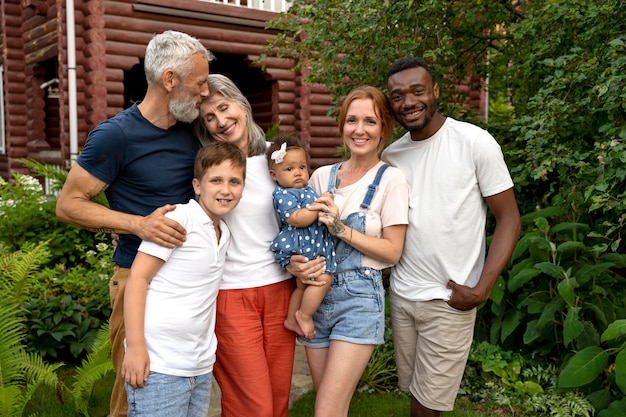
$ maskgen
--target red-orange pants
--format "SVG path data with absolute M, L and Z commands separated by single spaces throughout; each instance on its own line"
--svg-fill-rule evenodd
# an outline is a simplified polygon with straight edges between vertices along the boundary
M 294 286 L 293 280 L 289 279 L 279 283 L 251 289 L 220 290 L 217 300 L 216 334 L 218 339 L 217 360 L 213 371 L 221 391 L 222 417 L 240 417 L 244 416 L 267 417 L 287 417 L 291 384 L 295 346 L 295 334 L 284 327 L 284 321 L 287 316 L 289 302 Z
M 123 379 L 120 374 L 124 356 L 124 341 L 125 337 L 124 316 L 124 292 L 130 269 L 117 267 L 115 272 L 109 283 L 109 288 L 112 310 L 109 322 L 111 346 L 111 355 L 114 369 L 116 373 L 116 377 L 111 395 L 110 404 L 110 417 L 126 417 L 128 412 L 127 395 Z

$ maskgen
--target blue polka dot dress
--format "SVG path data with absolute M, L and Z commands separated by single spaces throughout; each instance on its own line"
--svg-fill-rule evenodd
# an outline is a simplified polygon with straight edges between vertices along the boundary
M 289 263 L 291 256 L 297 254 L 306 256 L 310 261 L 320 256 L 325 256 L 327 273 L 334 273 L 336 267 L 333 237 L 329 232 L 326 226 L 316 221 L 306 228 L 298 228 L 291 226 L 286 220 L 294 211 L 308 207 L 320 196 L 307 184 L 304 188 L 285 188 L 277 186 L 273 192 L 273 201 L 274 207 L 281 220 L 281 231 L 271 244 L 270 249 L 275 252 L 276 261 L 283 267 Z

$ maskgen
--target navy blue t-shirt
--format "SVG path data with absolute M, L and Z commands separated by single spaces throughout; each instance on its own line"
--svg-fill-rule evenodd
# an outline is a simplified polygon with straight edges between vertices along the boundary
M 142 116 L 136 104 L 111 118 L 102 122 L 89 134 L 84 148 L 77 161 L 79 165 L 91 174 L 109 185 L 105 192 L 110 208 L 116 211 L 144 216 L 150 214 L 157 208 L 167 204 L 187 203 L 194 196 L 192 184 L 194 159 L 201 145 L 193 134 L 189 124 L 179 123 L 166 130 L 156 127 Z M 142 239 L 134 235 L 120 235 L 120 239 L 112 260 L 121 267 L 130 268 Z

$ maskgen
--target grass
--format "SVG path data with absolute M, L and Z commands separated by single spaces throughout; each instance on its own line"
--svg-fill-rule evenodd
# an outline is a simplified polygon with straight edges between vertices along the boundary
M 389 393 L 375 394 L 356 392 L 353 397 L 349 410 L 349 417 L 404 417 L 409 415 L 410 409 L 410 400 L 407 394 L 399 393 Z M 454 411 L 442 413 L 444 417 L 505 417 L 515 415 L 509 409 L 498 407 L 491 407 L 480 404 L 476 404 L 471 402 L 465 398 L 459 397 L 456 402 Z M 293 403 L 289 413 L 289 417 L 308 417 L 313 416 L 315 396 L 315 392 L 309 392 Z
M 356 392 L 352 400 L 349 411 L 349 417 L 404 417 L 409 415 L 410 407 L 410 401 L 407 394 L 394 392 L 390 393 L 372 393 Z M 35 394 L 28 406 L 24 415 L 37 415 L 49 417 L 79 417 L 80 415 L 74 408 L 69 395 L 64 395 L 69 401 L 61 402 L 54 391 L 46 387 L 41 387 Z M 502 417 L 521 416 L 513 413 L 507 408 L 488 406 L 471 402 L 464 397 L 458 397 L 455 406 L 455 410 L 450 412 L 444 412 L 443 417 Z M 109 397 L 115 375 L 112 373 L 95 385 L 89 406 L 90 417 L 106 417 L 109 409 Z M 289 417 L 309 417 L 313 415 L 314 410 L 315 392 L 310 391 L 294 402 L 289 412 Z
M 392 417 L 406 416 L 409 415 L 409 399 L 407 395 L 395 393 L 373 394 L 356 392 L 350 405 L 349 414 L 350 417 L 375 417 L 379 416 Z M 314 413 L 315 391 L 310 391 L 294 402 L 289 412 L 289 417 L 311 417 Z

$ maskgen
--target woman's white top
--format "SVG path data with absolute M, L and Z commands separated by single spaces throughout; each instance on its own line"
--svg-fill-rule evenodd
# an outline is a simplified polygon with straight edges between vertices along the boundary
M 226 263 L 220 290 L 251 288 L 269 285 L 290 279 L 291 275 L 281 268 L 275 260 L 274 254 L 270 249 L 270 244 L 280 230 L 280 223 L 273 206 L 272 193 L 277 184 L 270 178 L 267 160 L 265 155 L 247 157 L 245 186 L 241 200 L 237 207 L 223 217 L 231 232 L 231 242 L 226 254 Z

